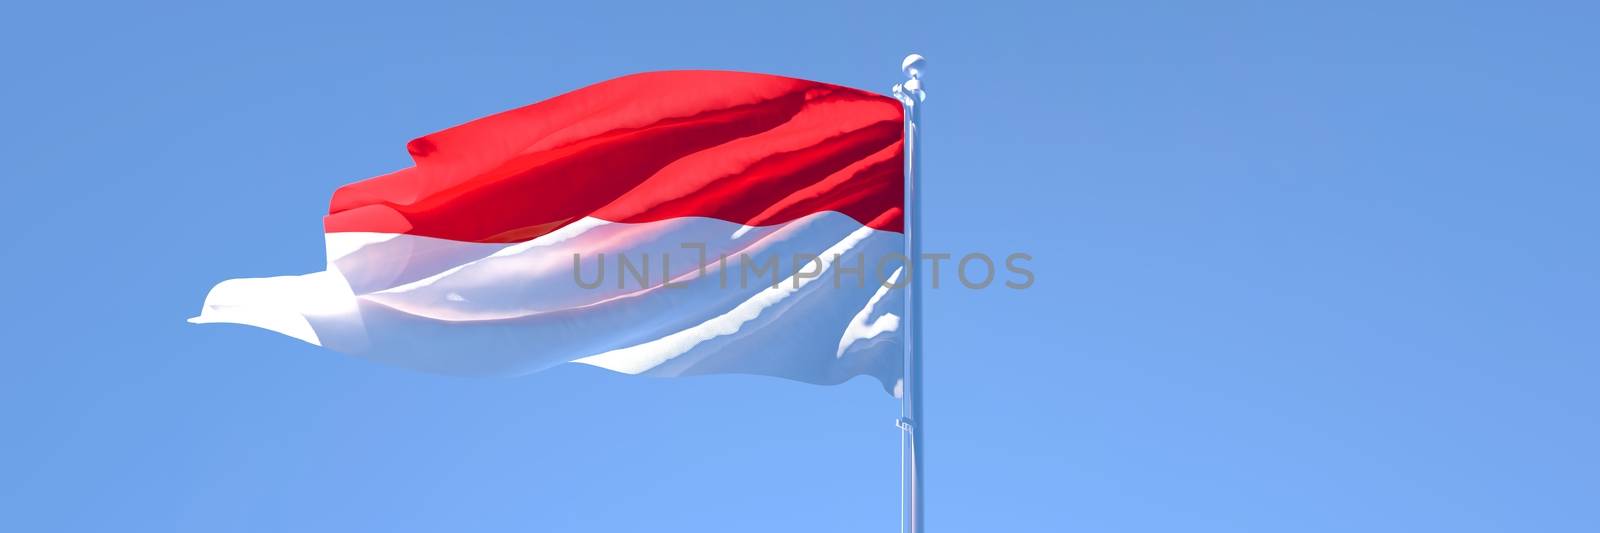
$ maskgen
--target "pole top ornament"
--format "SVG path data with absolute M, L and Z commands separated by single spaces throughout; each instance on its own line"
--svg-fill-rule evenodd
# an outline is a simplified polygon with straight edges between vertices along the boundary
M 893 92 L 896 97 L 908 105 L 913 105 L 920 103 L 926 99 L 926 94 L 923 88 L 921 78 L 926 69 L 927 61 L 922 55 L 913 53 L 906 56 L 902 62 L 901 69 L 909 80 L 894 86 Z
M 919 79 L 922 71 L 926 66 L 927 61 L 922 55 L 913 53 L 905 57 L 902 63 L 902 70 L 908 78 L 915 79 Z

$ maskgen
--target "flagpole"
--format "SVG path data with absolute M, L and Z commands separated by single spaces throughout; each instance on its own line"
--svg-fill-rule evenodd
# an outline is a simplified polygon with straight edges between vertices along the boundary
M 919 54 L 910 54 L 903 60 L 901 68 L 908 80 L 893 87 L 893 94 L 903 104 L 905 120 L 905 217 L 906 238 L 905 247 L 907 284 L 906 339 L 901 394 L 901 416 L 897 423 L 901 430 L 902 470 L 902 533 L 924 533 L 924 489 L 923 463 L 925 453 L 924 438 L 922 371 L 922 296 L 920 272 L 916 272 L 922 253 L 920 135 L 920 109 L 925 97 L 921 77 L 927 61 Z

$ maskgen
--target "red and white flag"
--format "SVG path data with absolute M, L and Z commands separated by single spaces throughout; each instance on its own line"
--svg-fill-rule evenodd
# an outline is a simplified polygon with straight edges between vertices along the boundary
M 671 376 L 713 373 L 754 373 L 829 385 L 869 374 L 898 396 L 902 365 L 903 265 L 904 133 L 902 104 L 889 97 L 829 84 L 761 74 L 675 70 L 622 77 L 422 137 L 408 144 L 415 166 L 336 190 L 325 222 L 328 269 L 308 275 L 228 280 L 212 289 L 195 323 L 236 323 L 261 327 L 348 354 L 430 371 L 458 374 L 521 374 L 572 361 L 632 374 Z

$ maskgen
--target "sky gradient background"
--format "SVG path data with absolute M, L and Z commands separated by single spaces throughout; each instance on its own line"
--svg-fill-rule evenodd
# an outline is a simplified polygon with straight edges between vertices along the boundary
M 744 375 L 657 381 L 572 365 L 517 379 L 457 379 L 374 365 L 244 326 L 189 326 L 209 287 L 223 278 L 315 272 L 323 263 L 320 217 L 335 186 L 407 166 L 406 140 L 624 73 L 685 67 L 761 71 L 887 91 L 906 52 L 929 56 L 925 172 L 927 251 L 1033 254 L 1037 283 L 1029 290 L 943 288 L 927 296 L 928 519 L 933 531 L 1589 532 L 1600 530 L 1600 247 L 1596 8 L 1582 3 L 1342 2 L 1324 7 L 1263 2 L 1112 2 L 946 7 L 824 2 L 753 5 L 342 4 L 276 2 L 248 8 L 108 3 L 10 6 L 1 21 L 4 209 L 0 209 L 0 272 L 6 279 L 0 388 L 0 531 L 894 531 L 898 524 L 897 404 L 867 378 L 828 388 Z

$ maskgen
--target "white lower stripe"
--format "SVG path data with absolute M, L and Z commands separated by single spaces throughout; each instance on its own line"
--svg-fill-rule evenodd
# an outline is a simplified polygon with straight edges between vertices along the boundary
M 246 323 L 355 355 L 431 371 L 458 374 L 519 374 L 573 361 L 633 374 L 668 376 L 711 373 L 755 373 L 818 383 L 839 383 L 859 374 L 874 375 L 891 392 L 900 373 L 899 317 L 904 306 L 901 291 L 880 285 L 892 269 L 898 282 L 902 234 L 871 229 L 845 216 L 829 211 L 775 226 L 751 227 L 714 219 L 684 218 L 630 225 L 586 218 L 532 241 L 514 244 L 480 244 L 392 234 L 329 234 L 330 270 L 310 275 L 225 281 L 212 290 L 196 323 Z

